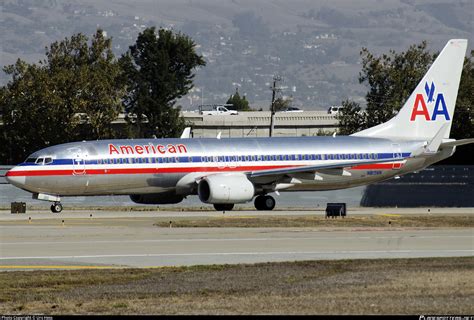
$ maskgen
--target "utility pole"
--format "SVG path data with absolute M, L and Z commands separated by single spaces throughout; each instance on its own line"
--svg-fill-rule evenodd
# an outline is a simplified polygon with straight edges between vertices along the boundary
M 281 92 L 282 88 L 278 86 L 277 87 L 278 82 L 282 81 L 282 80 L 281 76 L 277 75 L 276 74 L 273 78 L 273 84 L 271 88 L 272 92 L 272 98 L 270 110 L 271 111 L 270 128 L 269 133 L 269 137 L 272 137 L 274 133 L 274 124 L 275 110 L 275 106 L 274 106 L 276 94 L 277 92 Z

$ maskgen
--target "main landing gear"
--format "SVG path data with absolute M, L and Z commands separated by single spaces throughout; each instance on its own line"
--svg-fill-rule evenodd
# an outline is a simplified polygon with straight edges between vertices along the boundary
M 60 213 L 63 209 L 62 204 L 60 202 L 56 202 L 52 204 L 50 208 L 53 213 Z
M 276 204 L 276 203 L 275 199 L 271 196 L 267 195 L 260 195 L 255 198 L 254 204 L 256 209 L 259 210 L 273 210 Z

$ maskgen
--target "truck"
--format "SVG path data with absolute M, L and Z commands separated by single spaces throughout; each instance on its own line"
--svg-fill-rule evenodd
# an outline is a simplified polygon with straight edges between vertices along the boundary
M 203 105 L 199 107 L 200 113 L 202 115 L 238 115 L 238 111 L 229 109 L 226 107 L 231 107 L 234 105 L 230 104 L 226 104 L 222 105 Z

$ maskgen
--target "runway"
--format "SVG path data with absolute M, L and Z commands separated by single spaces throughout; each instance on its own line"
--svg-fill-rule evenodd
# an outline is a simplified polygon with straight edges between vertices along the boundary
M 98 219 L 71 218 L 65 215 L 65 224 L 57 217 L 49 215 L 49 221 L 45 216 L 41 219 L 41 215 L 35 216 L 31 223 L 26 223 L 25 216 L 1 214 L 0 221 L 0 270 L 72 268 L 135 267 L 157 267 L 183 265 L 248 263 L 279 261 L 335 259 L 427 257 L 472 256 L 474 252 L 474 233 L 472 228 L 423 229 L 357 228 L 334 229 L 302 228 L 168 228 L 153 226 L 154 218 L 149 216 L 135 217 L 120 214 L 115 218 L 111 218 L 111 213 L 104 218 Z M 10 218 L 16 216 L 17 220 Z

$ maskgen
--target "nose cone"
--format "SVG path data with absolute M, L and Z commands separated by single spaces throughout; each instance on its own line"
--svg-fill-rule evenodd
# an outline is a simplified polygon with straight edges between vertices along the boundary
M 17 187 L 22 188 L 24 187 L 26 179 L 26 177 L 22 174 L 16 170 L 15 171 L 16 167 L 14 167 L 14 168 L 8 171 L 5 175 L 6 180 L 11 184 Z

